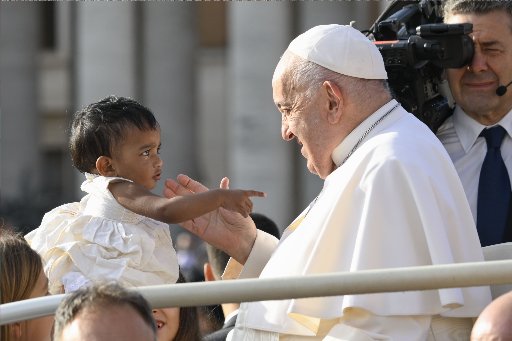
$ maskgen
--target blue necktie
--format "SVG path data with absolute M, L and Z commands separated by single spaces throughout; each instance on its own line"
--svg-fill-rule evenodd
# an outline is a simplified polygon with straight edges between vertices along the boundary
M 504 128 L 500 126 L 496 126 L 491 128 L 483 130 L 480 135 L 485 137 L 487 145 L 487 153 L 483 162 L 480 175 L 478 191 L 477 214 L 477 228 L 482 246 L 486 246 L 501 243 L 504 241 L 511 195 L 511 186 L 509 176 L 500 151 L 501 144 L 506 132 Z

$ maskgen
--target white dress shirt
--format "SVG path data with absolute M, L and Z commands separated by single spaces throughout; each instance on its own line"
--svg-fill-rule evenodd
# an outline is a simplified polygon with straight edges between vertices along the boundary
M 437 131 L 437 135 L 446 149 L 452 160 L 459 175 L 467 197 L 474 220 L 476 221 L 477 209 L 478 186 L 481 167 L 487 151 L 487 145 L 484 137 L 478 137 L 482 130 L 486 127 L 467 115 L 459 106 L 456 106 L 453 115 L 447 119 Z M 512 173 L 512 110 L 496 125 L 501 125 L 507 132 L 501 146 L 501 153 L 510 177 Z

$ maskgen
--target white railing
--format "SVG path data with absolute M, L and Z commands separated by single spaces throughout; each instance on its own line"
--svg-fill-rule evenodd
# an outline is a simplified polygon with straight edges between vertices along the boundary
M 490 285 L 512 284 L 512 260 L 493 261 L 399 268 L 373 270 L 305 276 L 284 277 L 268 279 L 246 279 L 222 281 L 151 286 L 137 288 L 145 297 L 153 307 L 158 308 L 178 306 L 196 306 L 217 304 L 231 302 L 242 302 L 356 294 L 402 291 L 423 290 L 442 288 L 467 287 Z M 0 325 L 53 314 L 65 294 L 37 298 L 0 305 Z

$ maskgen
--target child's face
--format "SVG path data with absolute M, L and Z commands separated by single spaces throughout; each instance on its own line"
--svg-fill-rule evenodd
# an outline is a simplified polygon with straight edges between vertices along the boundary
M 135 127 L 130 127 L 127 130 L 125 139 L 116 146 L 112 156 L 112 165 L 117 176 L 131 180 L 140 185 L 150 190 L 154 188 L 161 175 L 162 167 L 163 162 L 159 156 L 160 144 L 160 130 L 148 130 L 142 131 Z
M 157 325 L 157 341 L 173 341 L 177 333 L 179 327 L 180 317 L 180 308 L 164 308 L 162 309 L 153 309 L 153 316 Z

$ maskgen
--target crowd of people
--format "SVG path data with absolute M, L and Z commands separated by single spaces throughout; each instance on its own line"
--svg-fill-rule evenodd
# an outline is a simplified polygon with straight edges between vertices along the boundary
M 435 133 L 399 105 L 387 83 L 387 72 L 379 49 L 359 31 L 346 25 L 318 25 L 293 38 L 277 63 L 272 79 L 273 100 L 281 116 L 282 139 L 299 143 L 309 171 L 325 181 L 322 191 L 287 228 L 281 231 L 267 217 L 252 213 L 252 197 L 265 197 L 259 190 L 229 190 L 229 178 L 223 178 L 218 189 L 210 189 L 185 175 L 166 180 L 163 197 L 150 193 L 161 176 L 160 127 L 149 109 L 129 98 L 109 96 L 75 113 L 70 136 L 70 148 L 74 166 L 87 177 L 81 188 L 88 194 L 79 202 L 62 205 L 47 213 L 38 228 L 24 236 L 2 229 L 0 236 L 1 304 L 57 293 L 68 293 L 53 316 L 1 326 L 1 340 L 236 340 L 507 340 L 512 334 L 512 292 L 493 299 L 489 286 L 262 301 L 222 305 L 224 321 L 210 335 L 200 331 L 201 313 L 190 307 L 153 309 L 134 288 L 145 285 L 169 284 L 185 282 L 167 223 L 177 223 L 208 244 L 208 262 L 204 268 L 204 279 L 270 278 L 402 267 L 484 261 L 482 247 L 512 241 L 512 209 L 510 175 L 512 164 L 512 91 L 506 91 L 512 76 L 512 1 L 445 0 L 443 17 L 446 23 L 471 23 L 474 54 L 469 65 L 445 71 L 456 104 L 452 114 Z

